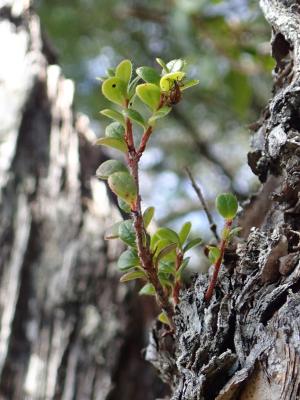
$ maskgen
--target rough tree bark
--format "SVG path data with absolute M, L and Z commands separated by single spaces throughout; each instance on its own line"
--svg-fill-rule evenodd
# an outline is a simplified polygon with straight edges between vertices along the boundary
M 56 57 L 47 40 L 41 35 L 39 19 L 32 9 L 30 0 L 0 0 L 0 111 L 1 119 L 0 136 L 0 219 L 0 400 L 35 400 L 54 399 L 73 400 L 140 399 L 151 400 L 162 393 L 162 385 L 140 354 L 145 334 L 145 312 L 141 310 L 141 304 L 125 286 L 118 285 L 118 274 L 113 266 L 119 250 L 113 242 L 108 243 L 103 240 L 104 231 L 119 215 L 108 199 L 105 187 L 92 176 L 104 156 L 90 144 L 94 139 L 86 117 L 74 114 L 72 109 L 74 84 L 63 77 L 61 70 L 55 63 Z
M 297 0 L 261 0 L 260 4 L 267 20 L 272 28 L 272 52 L 277 64 L 274 73 L 275 82 L 273 96 L 256 126 L 252 141 L 253 150 L 249 155 L 249 165 L 264 184 L 259 194 L 253 197 L 245 207 L 239 222 L 244 230 L 244 237 L 228 250 L 217 288 L 210 304 L 205 303 L 204 296 L 209 277 L 201 275 L 196 278 L 191 288 L 181 293 L 181 300 L 176 312 L 175 322 L 177 327 L 175 338 L 163 337 L 159 326 L 152 332 L 146 356 L 158 369 L 163 380 L 171 386 L 173 392 L 172 400 L 229 400 L 233 399 L 278 400 L 300 399 L 300 231 L 300 200 L 299 196 L 300 182 L 300 6 Z

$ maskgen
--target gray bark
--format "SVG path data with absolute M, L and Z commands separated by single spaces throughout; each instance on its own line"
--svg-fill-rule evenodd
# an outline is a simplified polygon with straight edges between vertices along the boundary
M 130 290 L 118 284 L 119 275 L 114 265 L 120 250 L 116 242 L 104 242 L 104 230 L 121 216 L 108 199 L 105 186 L 94 178 L 94 171 L 105 156 L 91 145 L 95 136 L 89 127 L 87 117 L 73 114 L 74 83 L 64 77 L 59 66 L 54 63 L 56 57 L 41 33 L 39 19 L 32 9 L 29 0 L 1 0 L 0 5 L 0 109 L 1 121 L 0 136 L 0 218 L 0 400 L 49 399 L 77 400 L 91 399 L 104 400 L 144 398 L 150 400 L 162 393 L 162 386 L 140 354 L 147 320 L 143 308 L 151 306 L 138 302 Z
M 300 11 L 298 1 L 261 0 L 261 7 L 272 28 L 272 53 L 277 63 L 274 73 L 274 95 L 257 124 L 252 139 L 253 149 L 249 155 L 249 164 L 264 184 L 260 192 L 245 205 L 239 222 L 243 229 L 243 238 L 235 243 L 227 251 L 224 264 L 213 299 L 208 305 L 203 297 L 209 281 L 209 276 L 197 276 L 191 288 L 181 292 L 181 300 L 176 312 L 176 333 L 174 338 L 162 336 L 162 327 L 158 326 L 151 334 L 146 356 L 158 369 L 163 380 L 171 386 L 173 392 L 172 400 L 229 400 L 234 399 L 291 400 L 300 398 L 300 346 L 299 342 L 300 324 L 300 232 L 300 200 L 299 196 L 300 182 Z

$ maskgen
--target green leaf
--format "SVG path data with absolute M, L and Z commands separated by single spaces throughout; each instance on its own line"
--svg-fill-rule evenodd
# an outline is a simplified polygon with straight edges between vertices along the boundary
M 140 80 L 140 77 L 139 76 L 135 77 L 129 84 L 128 89 L 128 95 L 131 100 L 132 97 L 135 93 L 136 88 L 137 84 Z
M 160 322 L 169 326 L 171 325 L 169 320 L 167 316 L 164 312 L 161 312 L 158 316 L 157 318 Z
M 168 73 L 170 72 L 165 62 L 160 58 L 156 58 L 156 62 L 163 68 L 163 73 Z
M 148 283 L 144 285 L 139 292 L 140 295 L 146 295 L 155 296 L 156 293 L 155 290 L 154 286 L 150 283 Z
M 96 169 L 96 174 L 97 178 L 102 179 L 108 179 L 108 177 L 112 174 L 116 172 L 125 171 L 123 172 L 128 172 L 128 170 L 126 166 L 121 162 L 116 160 L 107 160 L 99 166 L 97 170 Z
M 236 198 L 237 197 L 230 193 L 224 193 L 219 195 L 218 195 L 216 199 L 216 208 L 219 214 L 224 218 L 228 220 L 229 220 L 233 219 L 236 215 L 238 208 L 238 203 Z
M 160 78 L 160 76 L 158 72 L 153 68 L 145 66 L 137 68 L 136 72 L 138 76 L 144 80 L 145 82 L 154 84 L 158 86 L 159 86 Z
M 124 200 L 119 197 L 118 198 L 118 204 L 121 209 L 126 213 L 130 213 L 131 212 L 131 208 Z
M 133 121 L 140 125 L 144 128 L 148 127 L 146 122 L 143 118 L 141 114 L 137 111 L 131 108 L 131 109 L 124 110 L 123 113 L 126 117 L 127 116 Z
M 171 112 L 171 107 L 165 106 L 156 111 L 154 113 L 149 119 L 148 121 L 149 125 L 153 126 L 156 120 L 164 117 L 169 114 L 170 110 Z
M 188 251 L 194 247 L 195 247 L 201 244 L 202 243 L 202 239 L 200 238 L 196 238 L 194 239 L 187 243 L 187 244 L 183 249 L 183 251 L 184 253 Z
M 157 255 L 155 259 L 155 266 L 157 267 L 159 261 L 172 252 L 176 249 L 177 245 L 176 243 L 172 243 L 167 245 L 165 246 L 167 247 L 162 248 Z
M 176 81 L 180 81 L 184 78 L 185 74 L 184 72 L 178 71 L 180 72 L 176 72 L 165 74 L 160 80 L 160 87 L 163 92 L 169 92 L 174 86 L 174 82 Z
M 102 92 L 105 97 L 110 101 L 119 105 L 124 106 L 125 106 L 126 98 L 126 86 L 123 80 L 120 79 L 116 77 L 111 77 L 113 78 L 109 78 L 103 82 L 102 87 Z
M 104 238 L 107 240 L 115 239 L 119 238 L 119 225 L 124 221 L 119 221 L 111 226 L 106 230 Z
M 219 257 L 220 257 L 221 253 L 220 249 L 218 247 L 214 246 L 207 246 L 207 247 L 209 250 L 208 254 L 208 258 L 211 264 L 215 264 Z
M 107 76 L 110 77 L 114 77 L 115 75 L 115 69 L 113 68 L 108 68 L 106 71 Z
M 125 201 L 129 204 L 131 205 L 135 202 L 137 194 L 137 191 L 135 182 L 132 176 L 127 172 L 117 172 L 109 176 L 108 181 L 109 186 L 114 193 Z
M 188 236 L 190 232 L 192 226 L 191 222 L 186 222 L 182 227 L 179 233 L 179 237 L 181 245 L 183 245 L 187 239 Z
M 121 139 L 106 137 L 105 138 L 101 138 L 96 141 L 95 144 L 98 145 L 102 145 L 108 147 L 114 148 L 124 153 L 128 152 L 127 151 L 127 146 L 125 142 L 125 140 Z
M 240 231 L 241 233 L 242 229 L 241 227 L 236 227 L 232 229 L 231 230 L 229 234 L 228 238 L 231 239 L 235 236 L 237 236 L 239 233 Z
M 130 60 L 124 60 L 116 67 L 115 76 L 125 83 L 126 86 L 126 88 L 131 78 L 132 72 L 132 64 Z
M 200 81 L 198 80 L 188 80 L 190 81 L 186 81 L 183 85 L 180 86 L 180 90 L 182 91 L 189 88 L 194 86 L 198 84 L 199 84 Z
M 124 140 L 125 131 L 124 126 L 117 122 L 113 122 L 106 127 L 105 132 L 105 136 L 108 137 L 120 139 Z
M 139 270 L 140 271 L 133 271 L 126 273 L 120 278 L 120 282 L 122 283 L 130 281 L 137 279 L 146 278 L 145 273 Z
M 154 207 L 149 207 L 144 211 L 143 215 L 143 219 L 145 228 L 147 228 L 149 225 L 154 215 L 155 209 Z
M 162 286 L 167 288 L 168 287 L 172 288 L 173 286 L 173 280 L 172 276 L 169 276 L 171 275 L 167 273 L 167 274 L 160 272 L 159 271 L 158 276 L 159 280 Z
M 138 266 L 140 262 L 136 252 L 134 249 L 128 249 L 121 254 L 118 260 L 117 266 L 121 271 L 125 271 L 134 267 Z
M 181 279 L 182 275 L 184 271 L 188 265 L 190 258 L 191 257 L 188 257 L 184 259 L 180 267 L 176 272 L 176 279 Z
M 161 93 L 159 87 L 153 84 L 149 83 L 144 83 L 146 84 L 141 84 L 136 87 L 136 93 L 143 103 L 144 103 L 153 111 L 157 110 L 158 107 L 160 103 L 160 97 Z
M 162 239 L 168 240 L 169 242 L 174 243 L 180 244 L 180 241 L 178 236 L 176 232 L 169 228 L 159 228 L 156 232 L 155 234 Z
M 176 59 L 169 61 L 166 65 L 170 73 L 175 72 L 182 71 L 182 70 L 185 66 L 186 62 L 182 59 Z
M 123 115 L 117 111 L 112 109 L 105 109 L 99 112 L 101 113 L 101 114 L 109 118 L 119 122 L 121 125 L 125 126 L 125 119 Z
M 119 235 L 119 238 L 130 247 L 136 247 L 136 238 L 135 231 L 133 225 L 133 221 L 131 220 L 125 220 L 127 221 L 123 221 L 119 226 L 119 232 L 118 230 Z
M 157 254 L 165 247 L 171 243 L 173 243 L 169 241 L 171 240 L 161 239 L 158 235 L 154 234 L 151 238 L 151 242 L 150 247 L 152 251 L 156 254 Z
M 169 274 L 174 275 L 175 271 L 175 265 L 174 261 L 170 261 L 162 260 L 159 263 L 158 268 L 159 272 L 163 273 L 164 274 Z

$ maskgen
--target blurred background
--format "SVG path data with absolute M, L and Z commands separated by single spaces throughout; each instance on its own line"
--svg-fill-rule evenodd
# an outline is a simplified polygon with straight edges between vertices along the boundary
M 39 0 L 37 5 L 42 24 L 55 48 L 64 73 L 76 83 L 76 108 L 89 116 L 96 134 L 102 137 L 107 121 L 98 112 L 109 105 L 100 92 L 100 85 L 96 78 L 105 75 L 106 68 L 113 67 L 124 58 L 130 58 L 137 67 L 143 65 L 155 66 L 155 58 L 160 57 L 167 61 L 181 57 L 188 61 L 188 76 L 200 80 L 200 84 L 185 93 L 184 99 L 175 109 L 167 119 L 160 123 L 141 162 L 142 174 L 142 194 L 146 205 L 156 205 L 156 222 L 177 228 L 184 219 L 193 220 L 193 229 L 207 238 L 210 234 L 205 216 L 199 209 L 199 202 L 184 172 L 185 165 L 189 167 L 200 184 L 208 202 L 212 206 L 216 194 L 222 191 L 234 191 L 241 201 L 258 188 L 258 182 L 246 163 L 249 146 L 249 130 L 247 126 L 255 121 L 270 95 L 272 60 L 269 54 L 269 31 L 256 1 L 240 0 L 216 1 L 170 0 L 161 1 L 127 0 Z

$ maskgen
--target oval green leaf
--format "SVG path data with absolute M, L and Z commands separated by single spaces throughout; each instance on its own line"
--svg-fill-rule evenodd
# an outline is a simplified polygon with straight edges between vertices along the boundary
M 136 238 L 135 231 L 133 225 L 133 221 L 131 220 L 125 220 L 127 221 L 123 221 L 119 226 L 119 232 L 118 230 L 119 237 L 121 240 L 129 246 L 132 247 L 136 247 Z
M 146 84 L 141 84 L 136 87 L 136 93 L 143 103 L 145 103 L 152 111 L 156 111 L 160 103 L 160 99 L 161 93 L 159 87 L 153 84 L 149 83 L 144 83 Z
M 182 227 L 179 233 L 179 237 L 181 245 L 183 245 L 187 239 L 190 232 L 192 226 L 191 222 L 186 222 Z
M 119 225 L 124 221 L 119 221 L 108 228 L 105 232 L 105 234 L 104 239 L 107 240 L 115 239 L 119 238 Z
M 173 243 L 180 244 L 180 241 L 178 236 L 176 232 L 169 228 L 160 228 L 156 231 L 156 235 L 162 239 L 168 240 L 169 242 Z
M 240 227 L 236 227 L 232 229 L 231 230 L 228 237 L 230 240 L 234 237 L 239 235 L 238 234 L 242 231 L 242 228 Z
M 141 279 L 146 277 L 144 272 L 140 271 L 131 271 L 127 273 L 126 273 L 120 278 L 120 282 L 123 283 L 137 279 Z
M 126 143 L 124 139 L 119 139 L 115 138 L 105 137 L 106 138 L 101 138 L 96 141 L 95 144 L 98 145 L 102 145 L 108 147 L 114 148 L 124 153 L 128 152 L 127 151 L 127 147 Z
M 144 285 L 139 292 L 140 295 L 146 295 L 155 296 L 156 293 L 155 290 L 154 286 L 150 283 L 148 283 Z
M 170 110 L 171 112 L 171 107 L 165 106 L 154 112 L 154 113 L 149 119 L 148 121 L 149 125 L 154 125 L 154 124 L 156 120 L 164 117 L 169 114 Z
M 214 246 L 207 246 L 209 250 L 208 254 L 208 258 L 211 264 L 215 264 L 219 257 L 220 257 L 221 253 L 220 249 L 218 247 Z
M 108 137 L 120 139 L 124 139 L 125 131 L 124 126 L 117 122 L 113 122 L 106 127 L 105 132 L 106 137 Z
M 171 253 L 174 252 L 174 256 L 175 256 L 175 252 L 177 245 L 176 243 L 167 244 L 167 245 L 161 249 L 155 258 L 155 266 L 157 267 L 158 264 L 160 260 L 164 258 Z
M 140 262 L 136 252 L 134 249 L 128 249 L 121 254 L 118 260 L 117 266 L 121 271 L 125 271 L 134 267 L 138 266 Z
M 174 275 L 175 273 L 175 265 L 174 261 L 171 261 L 161 260 L 158 265 L 158 271 L 164 274 L 169 274 Z
M 144 80 L 145 82 L 154 84 L 158 86 L 159 86 L 160 78 L 160 76 L 158 72 L 153 68 L 145 66 L 137 68 L 136 72 L 138 76 Z
M 119 105 L 123 106 L 125 105 L 126 97 L 126 86 L 123 80 L 120 79 L 116 77 L 115 77 L 107 79 L 103 82 L 102 87 L 102 92 L 105 97 L 110 101 Z
M 194 239 L 187 243 L 187 244 L 183 249 L 183 251 L 184 253 L 188 251 L 194 247 L 195 247 L 201 244 L 202 243 L 202 239 L 200 238 L 196 238 Z
M 131 212 L 131 208 L 130 205 L 127 204 L 124 200 L 119 197 L 118 198 L 118 204 L 121 210 L 122 210 L 126 213 L 130 213 Z
M 97 178 L 102 179 L 108 179 L 109 176 L 116 172 L 121 172 L 119 171 L 128 172 L 128 170 L 126 166 L 121 162 L 117 160 L 107 160 L 99 166 L 97 170 L 96 169 L 96 174 Z
M 131 78 L 132 72 L 132 64 L 130 60 L 124 60 L 116 67 L 115 76 L 125 83 L 126 86 L 126 88 Z
M 133 96 L 134 96 L 137 84 L 140 81 L 140 77 L 138 76 L 136 77 L 129 83 L 128 90 L 128 95 L 131 100 Z
M 144 211 L 143 215 L 143 219 L 145 228 L 147 228 L 149 225 L 154 215 L 155 209 L 154 207 L 149 207 Z
M 126 117 L 127 116 L 133 121 L 140 125 L 144 128 L 148 127 L 146 122 L 143 118 L 141 114 L 137 111 L 131 108 L 131 109 L 124 110 L 123 113 Z
M 164 312 L 162 312 L 158 315 L 157 319 L 162 323 L 170 326 L 171 324 L 167 316 Z
M 168 73 L 170 72 L 165 62 L 160 58 L 156 58 L 156 62 L 163 68 L 163 73 Z
M 106 71 L 107 76 L 110 77 L 114 77 L 115 75 L 115 69 L 113 68 L 108 68 Z
M 189 88 L 194 86 L 198 84 L 199 84 L 200 81 L 198 80 L 188 80 L 190 81 L 186 81 L 181 87 L 180 85 L 180 90 L 182 91 Z
M 223 193 L 219 195 L 218 195 L 216 199 L 216 208 L 219 214 L 225 219 L 229 220 L 233 219 L 236 215 L 238 208 L 238 202 L 236 198 L 232 193 Z
M 109 118 L 119 122 L 121 125 L 125 126 L 125 119 L 123 115 L 119 112 L 115 110 L 111 109 L 105 109 L 99 112 L 101 113 L 101 114 Z
M 117 172 L 111 175 L 110 175 L 108 179 L 108 183 L 112 191 L 126 202 L 131 205 L 136 201 L 137 192 L 136 187 L 134 180 L 131 175 L 127 172 Z

